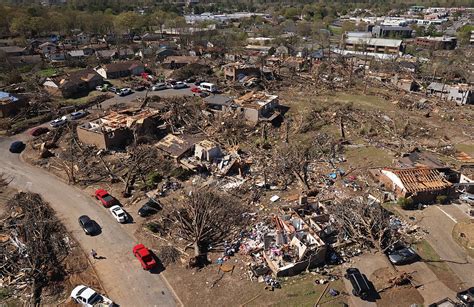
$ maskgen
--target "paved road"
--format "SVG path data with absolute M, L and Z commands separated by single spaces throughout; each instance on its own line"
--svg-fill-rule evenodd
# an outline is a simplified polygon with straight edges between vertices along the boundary
M 462 219 L 466 219 L 467 215 L 455 205 L 450 205 L 438 206 L 432 205 L 421 211 L 413 211 L 410 215 L 416 216 L 419 225 L 428 231 L 426 238 L 430 244 L 438 254 L 442 260 L 445 260 L 447 264 L 460 279 L 465 283 L 464 287 L 472 287 L 474 284 L 474 261 L 461 246 L 456 243 L 452 237 L 452 230 L 457 221 Z M 402 211 L 403 215 L 407 213 Z
M 80 190 L 70 186 L 44 170 L 32 166 L 21 161 L 19 156 L 7 151 L 12 139 L 0 137 L 0 171 L 6 174 L 13 180 L 11 185 L 17 189 L 39 193 L 52 206 L 63 223 L 85 251 L 95 249 L 99 255 L 107 258 L 95 261 L 94 265 L 109 297 L 122 306 L 173 306 L 181 304 L 163 276 L 142 270 L 138 261 L 133 256 L 131 252 L 133 245 L 139 242 L 127 231 L 127 225 L 122 225 L 116 222 L 107 210 L 98 205 L 94 199 Z M 77 218 L 84 214 L 88 215 L 95 220 L 103 227 L 102 232 L 99 236 L 93 237 L 86 236 L 78 225 Z M 26 135 L 15 136 L 15 139 L 25 139 Z
M 196 86 L 189 84 L 189 88 L 177 89 L 169 89 L 158 91 L 149 91 L 147 96 L 158 96 L 166 98 L 172 97 L 193 96 L 194 94 L 191 90 L 191 88 Z M 114 94 L 114 97 L 107 100 L 102 103 L 102 107 L 105 108 L 118 104 L 123 103 L 127 104 L 138 98 L 142 98 L 146 96 L 146 91 L 141 91 L 139 92 L 135 92 L 129 95 L 122 97 Z

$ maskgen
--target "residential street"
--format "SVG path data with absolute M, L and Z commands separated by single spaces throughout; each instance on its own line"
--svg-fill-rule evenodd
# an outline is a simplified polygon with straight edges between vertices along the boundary
M 21 190 L 39 193 L 47 201 L 57 213 L 58 217 L 73 236 L 80 244 L 85 252 L 95 249 L 99 255 L 107 259 L 94 260 L 94 266 L 109 297 L 121 306 L 173 306 L 182 304 L 175 296 L 173 291 L 165 279 L 160 274 L 153 274 L 142 269 L 138 261 L 132 254 L 132 247 L 139 242 L 127 231 L 128 224 L 123 225 L 116 222 L 108 211 L 97 203 L 94 198 L 75 188 L 68 185 L 56 177 L 43 170 L 29 165 L 21 161 L 19 155 L 10 153 L 8 149 L 12 139 L 0 137 L 0 154 L 1 158 L 0 171 L 4 173 L 12 180 L 11 186 Z M 86 236 L 80 227 L 77 220 L 79 216 L 85 214 L 97 221 L 102 228 L 102 233 L 95 237 Z M 19 134 L 14 140 L 28 137 Z
M 404 211 L 400 210 L 405 216 L 415 216 L 419 225 L 428 231 L 426 238 L 430 244 L 438 254 L 442 260 L 446 261 L 447 264 L 460 279 L 465 283 L 464 287 L 471 287 L 474 283 L 474 261 L 461 246 L 456 243 L 452 237 L 452 232 L 455 222 L 468 217 L 455 204 L 452 205 L 434 206 L 429 206 L 421 211 Z

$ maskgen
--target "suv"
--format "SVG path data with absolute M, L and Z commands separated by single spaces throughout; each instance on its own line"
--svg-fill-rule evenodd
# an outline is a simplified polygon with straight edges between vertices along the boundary
M 157 213 L 161 208 L 160 204 L 154 200 L 153 199 L 149 199 L 138 211 L 139 216 L 144 217 Z
M 357 296 L 364 300 L 368 298 L 371 290 L 371 285 L 370 287 L 369 282 L 366 276 L 360 272 L 357 268 L 350 268 L 346 270 L 345 278 L 347 278 L 351 283 L 353 288 L 352 293 L 355 296 Z

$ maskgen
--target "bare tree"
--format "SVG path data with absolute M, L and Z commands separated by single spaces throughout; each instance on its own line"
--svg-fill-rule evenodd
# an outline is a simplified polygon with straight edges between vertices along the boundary
M 244 208 L 234 199 L 210 189 L 202 189 L 191 192 L 182 203 L 180 207 L 171 214 L 172 218 L 177 224 L 177 235 L 186 241 L 193 247 L 196 258 L 202 254 L 219 246 L 227 239 L 233 237 L 239 232 L 244 221 L 242 215 Z
M 383 252 L 399 239 L 400 235 L 390 227 L 390 213 L 377 203 L 367 204 L 361 201 L 352 199 L 348 199 L 343 201 L 329 205 L 327 209 L 332 216 L 332 223 L 338 230 L 340 238 L 351 239 L 359 243 L 363 246 L 370 249 L 375 249 L 380 252 Z

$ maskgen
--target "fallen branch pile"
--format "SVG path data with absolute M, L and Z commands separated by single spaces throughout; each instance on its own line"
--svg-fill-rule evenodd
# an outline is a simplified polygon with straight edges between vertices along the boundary
M 2 236 L 0 255 L 1 262 L 0 269 L 1 282 L 10 295 L 30 300 L 26 305 L 39 305 L 41 301 L 41 295 L 44 289 L 49 286 L 48 294 L 59 294 L 63 289 L 54 282 L 63 280 L 66 274 L 62 264 L 69 252 L 69 239 L 64 228 L 55 215 L 53 211 L 45 201 L 37 194 L 21 192 L 15 195 L 9 202 L 8 212 L 12 214 L 0 223 L 0 232 Z

